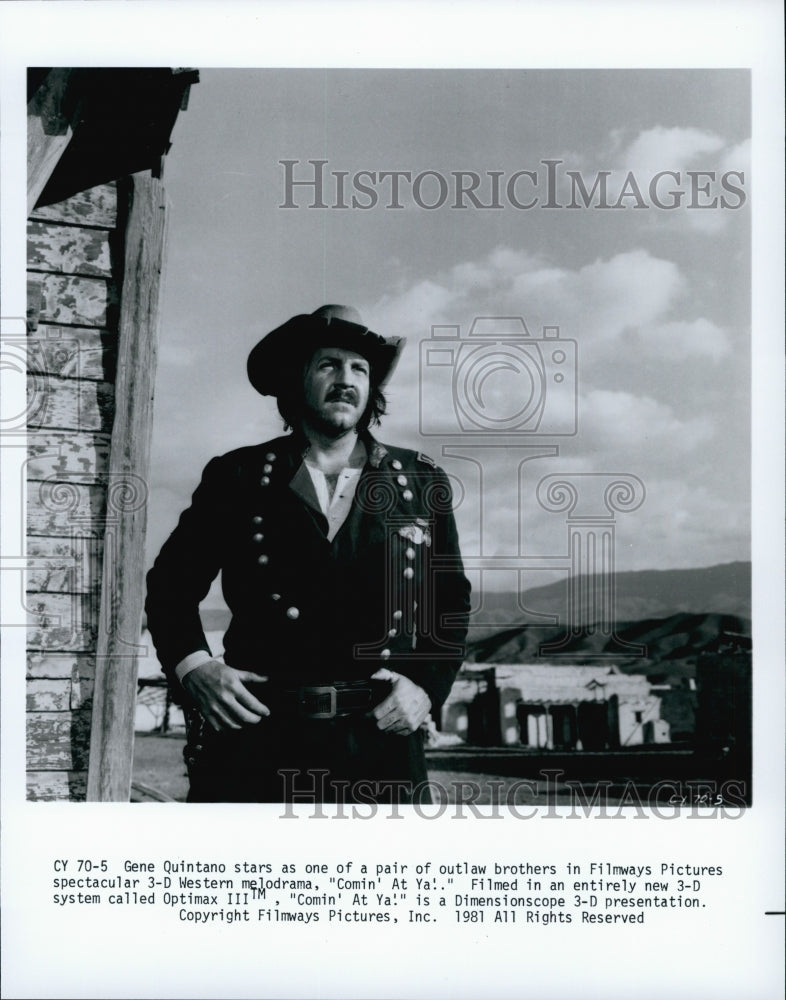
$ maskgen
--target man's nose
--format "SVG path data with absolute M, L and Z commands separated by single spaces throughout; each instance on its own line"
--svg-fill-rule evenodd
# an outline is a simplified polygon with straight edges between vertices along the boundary
M 355 377 L 354 376 L 354 371 L 350 363 L 344 363 L 337 373 L 337 382 L 341 385 L 350 385 L 354 384 Z

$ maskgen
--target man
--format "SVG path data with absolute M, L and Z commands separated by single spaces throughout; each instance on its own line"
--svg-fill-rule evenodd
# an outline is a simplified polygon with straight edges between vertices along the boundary
M 186 755 L 190 781 L 189 801 L 410 801 L 427 777 L 423 747 L 427 718 L 439 712 L 462 660 L 469 605 L 469 585 L 462 568 L 447 476 L 425 455 L 379 444 L 367 430 L 385 411 L 384 386 L 398 359 L 404 340 L 380 337 L 366 328 L 353 308 L 332 305 L 295 317 L 263 338 L 248 356 L 248 375 L 257 392 L 275 397 L 290 434 L 213 459 L 204 470 L 202 481 L 148 575 L 147 620 L 162 666 L 192 719 Z M 224 639 L 223 662 L 211 656 L 197 609 L 218 572 L 232 619 Z

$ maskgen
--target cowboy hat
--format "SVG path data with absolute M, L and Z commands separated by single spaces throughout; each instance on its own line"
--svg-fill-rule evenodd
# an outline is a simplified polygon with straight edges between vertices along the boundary
M 364 325 L 358 312 L 354 308 L 340 305 L 324 305 L 310 314 L 298 314 L 269 333 L 257 343 L 250 353 L 247 364 L 248 377 L 255 389 L 262 395 L 277 396 L 285 384 L 299 372 L 314 352 L 321 347 L 339 347 L 354 351 L 366 358 L 370 366 L 370 378 L 373 386 L 382 387 L 391 376 L 405 343 L 405 338 L 397 337 L 385 338 L 371 331 Z

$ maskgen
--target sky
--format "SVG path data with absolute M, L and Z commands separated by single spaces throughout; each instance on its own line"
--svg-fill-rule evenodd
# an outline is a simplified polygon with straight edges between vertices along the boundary
M 636 509 L 615 514 L 616 566 L 619 571 L 707 566 L 750 557 L 750 277 L 749 76 L 743 70 L 207 70 L 177 121 L 164 177 L 171 207 L 156 394 L 148 549 L 152 561 L 211 456 L 282 433 L 274 402 L 256 395 L 244 375 L 247 353 L 263 335 L 290 317 L 329 302 L 351 304 L 376 333 L 407 337 L 407 346 L 388 390 L 389 412 L 376 436 L 429 454 L 452 475 L 462 548 L 467 557 L 522 557 L 520 582 L 508 572 L 486 572 L 483 585 L 494 590 L 549 582 L 540 563 L 564 558 L 567 542 L 566 514 L 543 509 L 537 486 L 545 477 L 571 475 L 582 491 L 620 475 L 636 486 Z M 286 170 L 294 180 L 314 179 L 310 160 L 324 160 L 320 208 L 312 186 L 286 187 Z M 542 328 L 559 327 L 563 382 Z M 431 343 L 451 327 L 461 349 L 432 354 Z M 600 494 L 586 499 L 585 514 L 607 513 Z M 397 194 L 379 172 L 402 171 Z M 506 324 L 472 326 L 477 317 L 507 317 Z M 475 199 L 456 193 L 476 174 Z M 600 175 L 608 187 L 604 207 L 594 183 Z

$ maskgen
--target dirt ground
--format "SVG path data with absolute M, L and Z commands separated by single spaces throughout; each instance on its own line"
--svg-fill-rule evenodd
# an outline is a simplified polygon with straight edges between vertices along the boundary
M 137 732 L 135 742 L 132 801 L 145 802 L 172 800 L 182 802 L 187 799 L 188 781 L 183 757 L 184 733 L 176 730 L 166 735 L 147 732 Z M 466 802 L 471 799 L 477 805 L 489 804 L 492 796 L 504 802 L 508 793 L 515 795 L 515 801 L 521 806 L 546 803 L 551 800 L 546 797 L 543 782 L 531 782 L 526 789 L 516 791 L 521 779 L 514 777 L 429 767 L 429 778 L 447 790 L 448 802 L 455 803 L 457 794 Z M 556 802 L 564 797 L 556 787 Z M 479 786 L 479 794 L 473 790 Z M 552 786 L 552 797 L 555 790 Z

